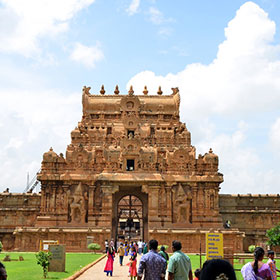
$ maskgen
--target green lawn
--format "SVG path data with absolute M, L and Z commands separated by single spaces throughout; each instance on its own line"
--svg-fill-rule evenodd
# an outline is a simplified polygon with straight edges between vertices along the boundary
M 240 270 L 244 264 L 248 263 L 249 262 L 253 261 L 253 257 L 252 259 L 239 260 L 235 259 L 234 262 L 234 267 L 237 279 L 239 280 L 243 280 L 243 278 L 241 274 Z M 199 256 L 193 255 L 189 255 L 189 256 L 191 259 L 192 266 L 193 272 L 198 268 L 200 267 L 200 265 Z M 206 256 L 202 256 L 202 266 L 206 258 L 204 257 Z M 267 258 L 266 258 L 262 261 L 266 263 L 267 262 Z M 239 269 L 239 271 L 235 270 L 238 269 Z M 278 262 L 279 263 L 280 263 L 279 259 Z
M 35 280 L 42 279 L 43 271 L 41 266 L 37 265 L 35 253 L 20 253 L 8 252 L 12 260 L 18 260 L 19 256 L 23 256 L 24 261 L 19 261 L 3 262 L 6 268 L 8 276 L 8 279 L 17 280 Z M 66 272 L 48 272 L 48 279 L 64 279 L 72 275 L 83 267 L 97 259 L 102 256 L 101 254 L 81 253 L 66 253 Z M 6 254 L 7 253 L 0 253 L 0 260 L 2 261 Z

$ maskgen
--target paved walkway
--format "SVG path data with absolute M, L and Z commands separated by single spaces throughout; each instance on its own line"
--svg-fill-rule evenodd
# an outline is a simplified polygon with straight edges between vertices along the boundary
M 106 263 L 107 257 L 106 257 L 85 272 L 78 278 L 76 279 L 81 280 L 104 280 L 108 279 L 117 280 L 131 280 L 128 276 L 128 272 L 129 268 L 126 264 L 130 261 L 129 260 L 128 256 L 124 257 L 123 266 L 120 266 L 119 261 L 119 259 L 118 254 L 115 259 L 114 264 L 113 276 L 111 277 L 107 277 L 105 271 L 104 273 L 104 268 Z

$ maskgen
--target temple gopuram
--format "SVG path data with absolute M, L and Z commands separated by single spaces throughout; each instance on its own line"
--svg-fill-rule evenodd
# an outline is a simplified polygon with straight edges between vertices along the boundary
M 58 240 L 60 244 L 65 244 L 67 251 L 87 251 L 87 244 L 93 242 L 103 245 L 105 239 L 124 240 L 141 240 L 157 239 L 160 244 L 170 244 L 173 239 L 181 240 L 184 249 L 188 252 L 199 252 L 200 248 L 205 249 L 205 232 L 219 232 L 224 234 L 224 248 L 230 248 L 234 252 L 242 252 L 248 245 L 265 242 L 265 231 L 280 221 L 280 195 L 235 195 L 219 195 L 220 185 L 223 181 L 223 176 L 218 170 L 218 156 L 211 150 L 203 155 L 196 156 L 196 149 L 191 144 L 191 135 L 185 124 L 180 121 L 180 96 L 178 88 L 173 88 L 170 95 L 163 95 L 160 86 L 157 93 L 149 94 L 146 86 L 142 95 L 135 95 L 132 86 L 127 94 L 120 94 L 117 86 L 113 94 L 106 94 L 103 85 L 99 94 L 90 94 L 90 87 L 84 87 L 82 95 L 83 114 L 81 120 L 71 134 L 71 143 L 67 147 L 65 155 L 55 153 L 52 148 L 44 154 L 41 169 L 36 178 L 41 184 L 41 193 L 12 194 L 8 192 L 0 194 L 0 237 L 6 250 L 38 251 L 40 240 Z M 224 227 L 225 221 L 231 221 L 230 229 Z

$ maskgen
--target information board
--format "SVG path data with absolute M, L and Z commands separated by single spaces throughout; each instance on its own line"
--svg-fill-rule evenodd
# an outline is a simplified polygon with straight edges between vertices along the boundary
M 224 258 L 223 241 L 223 234 L 221 233 L 206 233 L 206 256 L 207 260 L 219 258 Z

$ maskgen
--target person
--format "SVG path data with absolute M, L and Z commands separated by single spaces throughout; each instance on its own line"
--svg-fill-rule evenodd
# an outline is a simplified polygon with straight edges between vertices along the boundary
M 190 258 L 181 251 L 182 246 L 180 241 L 176 240 L 172 242 L 172 249 L 174 254 L 170 257 L 169 263 L 168 266 L 168 280 L 189 280 L 187 279 L 193 280 L 192 270 Z
M 158 241 L 156 240 L 150 240 L 149 243 L 149 247 L 150 251 L 147 254 L 143 255 L 140 261 L 138 269 L 138 280 L 141 280 L 144 273 L 144 280 L 164 280 L 165 278 L 166 266 L 166 260 L 160 256 L 157 252 L 158 245 Z
M 242 275 L 245 280 L 256 279 L 262 279 L 271 280 L 271 274 L 270 270 L 269 265 L 262 262 L 264 257 L 264 252 L 263 248 L 259 247 L 256 247 L 254 252 L 254 256 L 255 260 L 246 264 L 242 267 L 241 272 Z
M 106 254 L 107 254 L 109 246 L 108 240 L 106 238 L 105 243 L 105 250 Z
M 128 256 L 129 250 L 128 242 L 126 240 L 125 243 L 125 247 L 124 245 L 125 252 L 125 256 Z
M 141 238 L 138 242 L 138 251 L 139 255 L 141 255 L 143 250 L 143 243 Z
M 165 247 L 163 246 L 161 246 L 159 253 L 167 262 L 169 260 L 169 256 L 165 251 Z
M 110 245 L 113 249 L 115 252 L 115 244 L 113 239 L 111 239 L 110 244 Z
M 119 255 L 119 261 L 121 267 L 123 264 L 123 260 L 125 252 L 123 245 L 123 243 L 120 243 L 120 247 L 119 245 L 117 252 Z
M 137 262 L 137 255 L 136 248 L 133 246 L 131 249 L 131 253 L 129 269 L 129 273 L 131 280 L 135 279 L 136 280 L 137 274 L 137 270 L 136 266 Z
M 1 261 L 0 264 L 0 280 L 6 280 L 7 278 L 7 273 L 5 267 Z
M 196 269 L 194 273 L 195 277 L 194 280 L 199 280 L 200 278 L 201 269 L 197 268 L 199 269 Z
M 199 276 L 199 280 L 218 280 L 216 279 L 223 280 L 236 280 L 236 276 L 234 270 L 232 266 L 228 261 L 221 259 L 211 259 L 213 260 L 209 260 L 204 263 Z
M 277 273 L 276 273 L 277 271 L 280 272 L 280 269 L 279 271 L 276 267 L 276 264 L 274 258 L 274 251 L 270 250 L 269 250 L 267 254 L 269 259 L 268 259 L 267 263 L 269 266 L 271 273 L 271 279 L 273 280 L 277 280 Z
M 109 246 L 107 254 L 107 258 L 108 256 L 104 270 L 105 273 L 106 271 L 106 275 L 109 276 L 109 273 L 111 277 L 112 276 L 113 270 L 113 265 L 115 254 L 114 250 L 112 246 Z
M 143 255 L 146 255 L 144 254 L 148 253 L 148 244 L 146 243 L 144 243 Z

